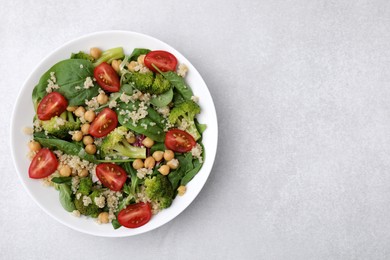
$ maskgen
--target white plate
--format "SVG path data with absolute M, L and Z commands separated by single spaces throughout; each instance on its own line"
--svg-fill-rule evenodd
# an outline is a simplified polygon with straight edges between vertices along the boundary
M 217 150 L 218 128 L 215 108 L 212 98 L 206 85 L 199 73 L 185 57 L 172 47 L 165 43 L 152 37 L 137 33 L 124 31 L 106 31 L 87 35 L 69 42 L 60 47 L 45 58 L 34 70 L 24 83 L 16 102 L 12 116 L 11 131 L 11 143 L 13 159 L 21 182 L 36 203 L 48 214 L 63 224 L 78 231 L 93 235 L 111 237 L 121 237 L 130 236 L 150 231 L 170 221 L 183 211 L 195 198 L 201 190 L 210 174 Z M 27 158 L 28 149 L 27 144 L 31 137 L 22 132 L 25 127 L 31 127 L 34 113 L 31 97 L 32 90 L 39 80 L 42 74 L 58 61 L 69 58 L 72 52 L 87 51 L 92 47 L 99 47 L 103 50 L 123 46 L 126 54 L 130 54 L 134 48 L 147 48 L 153 50 L 161 49 L 173 53 L 177 58 L 179 63 L 185 63 L 189 69 L 186 80 L 193 90 L 194 94 L 199 97 L 199 101 L 202 111 L 198 118 L 201 123 L 205 123 L 208 127 L 203 136 L 206 158 L 202 169 L 187 186 L 187 191 L 183 197 L 176 197 L 171 207 L 162 211 L 156 215 L 145 225 L 136 229 L 121 228 L 114 230 L 111 224 L 99 225 L 91 218 L 82 217 L 78 219 L 63 209 L 58 198 L 58 191 L 51 187 L 46 187 L 38 180 L 28 178 L 28 168 L 30 162 Z

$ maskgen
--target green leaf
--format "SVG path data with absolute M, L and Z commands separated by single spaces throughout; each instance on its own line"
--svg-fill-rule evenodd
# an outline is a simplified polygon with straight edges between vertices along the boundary
M 160 70 L 153 64 L 151 65 L 170 82 L 176 89 L 184 99 L 185 100 L 191 100 L 191 98 L 193 95 L 193 93 L 191 89 L 185 82 L 184 78 L 180 76 L 176 73 L 172 71 L 163 72 Z
M 71 184 L 71 179 L 73 178 L 69 176 L 70 177 L 53 177 L 51 180 L 51 182 L 58 184 Z
M 172 101 L 173 97 L 173 90 L 171 87 L 169 90 L 164 93 L 151 98 L 150 102 L 157 107 L 162 107 L 166 106 Z
M 71 185 L 64 184 L 60 184 L 59 187 L 59 199 L 61 204 L 66 211 L 71 212 L 75 210 L 76 209 L 74 203 L 72 199 L 72 192 L 70 186 Z
M 67 100 L 69 106 L 85 105 L 85 100 L 89 100 L 99 94 L 98 90 L 98 86 L 96 82 L 93 82 L 94 86 L 87 89 L 84 88 L 84 83 L 87 77 L 93 78 L 93 66 L 90 61 L 82 59 L 67 59 L 59 62 L 53 66 L 45 73 L 41 77 L 38 83 L 33 90 L 32 97 L 34 105 L 37 105 L 40 100 L 47 94 L 46 89 L 48 85 L 48 81 L 51 77 L 50 73 L 53 72 L 56 79 L 56 83 L 61 87 L 54 91 L 61 93 Z
M 114 220 L 113 219 L 111 223 L 114 229 L 117 229 L 121 227 L 121 224 L 117 221 L 119 220 L 115 219 Z
M 179 161 L 179 166 L 176 170 L 171 172 L 168 176 L 168 178 L 171 183 L 174 190 L 176 190 L 181 182 L 182 178 L 190 171 L 193 169 L 192 158 L 192 154 L 190 153 L 184 153 L 186 154 L 176 156 L 176 157 Z
M 42 132 L 37 132 L 39 133 L 34 133 L 34 140 L 35 140 L 40 143 L 43 147 L 46 147 L 52 150 L 59 150 L 65 153 L 65 154 L 74 155 L 79 157 L 82 159 L 95 163 L 96 159 L 94 155 L 89 155 L 91 154 L 86 153 L 83 147 L 77 144 L 60 139 L 56 138 L 52 136 L 47 136 Z
M 143 55 L 149 53 L 150 51 L 149 49 L 139 48 L 135 48 L 131 54 L 129 58 L 132 61 L 136 61 L 140 55 Z
M 127 114 L 122 115 L 121 110 L 128 111 L 134 111 L 138 110 L 140 102 L 133 103 L 129 102 L 128 104 L 120 102 L 116 109 L 118 115 L 118 119 L 119 123 L 127 128 L 140 134 L 143 134 L 158 142 L 163 142 L 165 139 L 165 133 L 163 130 L 161 121 L 164 119 L 156 111 L 149 107 L 148 110 L 148 114 L 145 118 L 139 119 L 137 123 L 133 125 L 133 121 L 129 118 Z

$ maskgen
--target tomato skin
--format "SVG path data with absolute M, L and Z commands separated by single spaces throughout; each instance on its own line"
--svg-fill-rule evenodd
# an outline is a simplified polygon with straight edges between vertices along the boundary
M 172 151 L 182 153 L 190 151 L 196 144 L 196 142 L 192 136 L 188 133 L 179 129 L 171 129 L 166 133 L 165 142 L 165 146 Z
M 98 138 L 106 136 L 109 133 L 117 127 L 118 121 L 117 115 L 114 111 L 109 108 L 104 108 L 96 117 L 92 122 L 89 129 L 89 134 L 93 136 Z
M 58 166 L 58 161 L 54 153 L 47 148 L 43 148 L 39 150 L 39 151 L 34 157 L 29 167 L 29 177 L 33 179 L 39 179 L 47 177 L 57 170 Z
M 68 105 L 68 102 L 64 96 L 57 92 L 52 92 L 48 94 L 40 101 L 40 102 L 37 109 L 37 115 L 39 119 L 44 121 L 46 120 L 50 120 L 53 116 L 58 116 L 65 111 Z
M 154 72 L 158 73 L 157 72 L 156 69 L 151 65 L 153 64 L 157 67 L 163 72 L 170 71 L 175 71 L 176 69 L 177 64 L 177 60 L 175 56 L 169 52 L 160 50 L 155 50 L 157 51 L 152 51 L 147 54 L 146 55 L 144 61 L 146 67 L 147 67 Z
M 118 213 L 118 222 L 123 226 L 129 228 L 137 228 L 144 225 L 150 221 L 152 215 L 150 203 L 139 202 L 139 203 L 129 205 Z
M 120 89 L 120 82 L 119 77 L 115 70 L 108 63 L 104 62 L 94 68 L 94 76 L 97 82 L 102 88 L 103 89 L 108 92 L 118 92 Z
M 116 191 L 120 191 L 125 183 L 127 178 L 127 174 L 125 170 L 121 167 L 115 164 L 111 163 L 102 163 L 96 166 L 96 174 L 98 178 L 103 185 L 111 190 Z

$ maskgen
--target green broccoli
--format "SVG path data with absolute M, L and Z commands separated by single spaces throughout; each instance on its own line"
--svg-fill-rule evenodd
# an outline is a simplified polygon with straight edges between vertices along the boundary
M 134 85 L 139 91 L 144 92 L 148 92 L 151 90 L 153 83 L 154 79 L 153 72 L 141 73 L 136 72 L 131 74 L 130 81 L 134 83 Z
M 160 74 L 157 74 L 154 78 L 154 74 L 151 72 L 143 73 L 135 72 L 131 74 L 130 81 L 133 82 L 135 87 L 142 92 L 159 95 L 168 91 L 171 87 L 171 83 Z
M 52 117 L 50 120 L 45 121 L 41 121 L 42 127 L 47 133 L 62 139 L 64 139 L 69 136 L 69 131 L 74 131 L 79 129 L 80 127 L 80 123 L 79 118 L 75 120 L 73 115 L 72 112 L 66 111 L 59 116 Z
M 170 89 L 171 87 L 171 83 L 160 74 L 157 74 L 152 85 L 150 93 L 158 95 L 164 93 Z
M 91 191 L 93 182 L 92 183 L 92 179 L 89 177 L 85 177 L 80 179 L 79 187 L 77 191 L 77 192 L 82 194 L 85 195 L 89 195 Z
M 200 113 L 200 107 L 198 104 L 191 100 L 187 100 L 181 103 L 180 103 L 174 107 L 171 111 L 169 116 L 169 120 L 171 124 L 175 124 L 179 127 L 185 128 L 186 131 L 193 136 L 195 140 L 198 140 L 201 136 L 195 124 L 195 116 Z
M 103 51 L 101 56 L 97 59 L 93 65 L 95 67 L 99 65 L 103 62 L 106 62 L 110 64 L 113 60 L 120 59 L 124 57 L 124 52 L 122 47 L 117 47 L 115 48 L 109 49 L 105 51 Z
M 88 60 L 92 62 L 94 61 L 94 58 L 90 55 L 84 52 L 81 51 L 77 53 L 72 53 L 70 58 L 73 59 L 81 59 Z
M 83 200 L 84 196 L 80 196 L 80 198 L 78 199 L 76 198 L 74 202 L 75 207 L 80 213 L 81 214 L 86 216 L 97 217 L 100 211 L 98 206 L 93 202 L 87 205 L 86 207 Z M 90 195 L 89 197 L 91 198 Z
M 151 178 L 146 178 L 144 182 L 145 187 L 145 193 L 148 198 L 153 201 L 159 204 L 159 205 L 161 209 L 168 208 L 171 204 L 173 200 L 174 192 L 173 188 L 168 178 L 167 177 L 160 174 L 157 175 Z
M 118 156 L 132 158 L 139 158 L 143 159 L 146 158 L 146 148 L 142 147 L 136 147 L 129 144 L 126 140 L 125 136 L 128 130 L 125 126 L 120 126 L 115 129 L 111 132 L 104 138 L 100 147 L 101 153 L 102 151 L 103 156 L 108 156 L 117 158 Z

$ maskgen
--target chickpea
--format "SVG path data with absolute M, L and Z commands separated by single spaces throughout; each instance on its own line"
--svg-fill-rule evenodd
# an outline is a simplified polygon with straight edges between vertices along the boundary
M 171 150 L 165 150 L 164 155 L 164 159 L 167 161 L 169 161 L 173 159 L 174 157 L 174 152 Z
M 147 137 L 142 141 L 142 143 L 145 147 L 150 148 L 154 145 L 154 142 L 151 138 Z
M 82 170 L 78 172 L 78 176 L 81 177 L 87 177 L 89 173 L 87 169 L 82 169 Z
M 108 101 L 108 96 L 104 93 L 100 93 L 97 97 L 97 102 L 101 105 L 103 105 L 107 103 Z
M 129 71 L 134 72 L 135 70 L 136 65 L 137 67 L 137 62 L 133 61 L 131 61 L 127 66 Z
M 146 55 L 141 55 L 137 58 L 137 62 L 140 64 L 144 65 L 144 60 Z
M 87 135 L 89 132 L 90 124 L 88 123 L 84 123 L 86 124 L 83 124 L 81 128 L 81 132 L 85 135 Z
M 165 164 L 171 168 L 169 169 L 175 170 L 173 169 L 177 169 L 179 165 L 179 161 L 177 159 L 173 159 L 169 161 Z
M 163 165 L 157 170 L 163 175 L 168 175 L 170 171 L 170 167 L 167 165 Z
M 122 61 L 120 60 L 113 60 L 111 64 L 112 67 L 118 74 L 120 70 L 120 65 Z
M 89 121 L 87 122 L 92 122 L 95 118 L 96 115 L 94 111 L 93 110 L 89 110 L 85 112 L 84 116 L 85 120 Z
M 79 107 L 75 106 L 68 106 L 67 109 L 68 110 L 66 111 L 73 112 Z
M 83 133 L 80 131 L 75 131 L 72 136 L 72 140 L 77 141 L 75 142 L 81 141 L 83 137 Z
M 59 172 L 62 177 L 68 177 L 70 176 L 72 172 L 71 168 L 67 165 L 63 165 L 60 169 Z
M 90 50 L 90 55 L 95 59 L 97 59 L 101 56 L 102 52 L 100 49 L 96 47 L 92 47 Z
M 88 135 L 87 135 L 83 137 L 83 141 L 84 145 L 86 145 L 93 144 L 94 142 L 94 140 L 92 136 Z
M 157 161 L 161 161 L 163 158 L 164 152 L 162 151 L 155 151 L 152 155 L 153 158 Z
M 142 160 L 141 159 L 137 159 L 135 160 L 134 160 L 132 165 L 134 169 L 138 170 L 139 169 L 143 168 L 144 166 L 144 164 Z
M 98 220 L 101 224 L 105 224 L 109 222 L 109 213 L 107 212 L 101 212 L 98 216 Z
M 95 154 L 97 149 L 96 146 L 97 145 L 92 144 L 88 144 L 87 146 L 86 144 L 85 151 L 89 154 Z
M 177 192 L 178 190 L 178 195 L 181 196 L 183 196 L 185 194 L 186 190 L 186 186 L 181 185 L 181 186 L 178 187 Z
M 81 117 L 84 116 L 85 112 L 85 108 L 81 106 L 77 108 L 74 112 L 74 113 L 77 117 Z
M 133 135 L 131 136 L 126 138 L 127 142 L 131 144 L 132 144 L 136 141 L 136 137 Z
M 28 145 L 30 150 L 36 152 L 40 150 L 41 148 L 41 147 L 40 143 L 32 140 L 33 141 L 30 141 Z
M 144 163 L 144 167 L 150 169 L 152 169 L 155 165 L 155 159 L 151 156 L 149 156 L 149 157 L 145 159 Z

